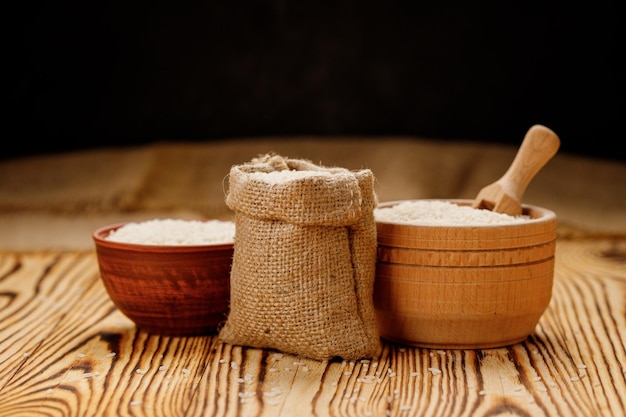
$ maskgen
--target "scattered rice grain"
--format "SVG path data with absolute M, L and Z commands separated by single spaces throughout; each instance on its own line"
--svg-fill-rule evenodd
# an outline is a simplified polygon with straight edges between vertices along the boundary
M 440 369 L 432 367 L 429 367 L 428 370 L 434 375 L 438 375 L 442 373 L 442 371 Z
M 272 387 L 269 391 L 265 391 L 263 394 L 264 396 L 269 397 L 275 397 L 281 394 L 282 392 L 280 388 L 276 387 Z

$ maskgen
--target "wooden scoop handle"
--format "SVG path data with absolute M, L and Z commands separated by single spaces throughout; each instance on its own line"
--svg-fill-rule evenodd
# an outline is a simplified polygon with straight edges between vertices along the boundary
M 497 181 L 503 188 L 507 194 L 520 202 L 527 186 L 538 172 L 556 153 L 560 145 L 559 137 L 550 129 L 542 125 L 537 124 L 532 126 L 527 132 L 519 149 L 511 165 L 502 177 Z

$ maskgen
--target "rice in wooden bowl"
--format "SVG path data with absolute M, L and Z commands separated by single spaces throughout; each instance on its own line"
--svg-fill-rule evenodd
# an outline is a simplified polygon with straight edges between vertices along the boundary
M 532 333 L 551 300 L 556 240 L 556 215 L 548 209 L 523 204 L 523 213 L 519 218 L 471 208 L 471 200 L 405 200 L 380 204 L 375 211 L 378 243 L 374 300 L 379 330 L 382 338 L 405 344 L 430 348 L 492 348 L 506 346 L 522 341 Z

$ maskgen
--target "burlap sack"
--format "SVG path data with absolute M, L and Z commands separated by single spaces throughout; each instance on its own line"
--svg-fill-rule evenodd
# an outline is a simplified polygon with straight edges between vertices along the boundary
M 376 229 L 373 211 L 377 202 L 374 190 L 374 177 L 370 170 L 351 171 L 341 168 L 325 168 L 304 160 L 289 159 L 269 154 L 231 168 L 226 203 L 235 213 L 236 232 L 231 277 L 230 313 L 219 334 L 222 340 L 232 344 L 274 349 L 321 360 L 336 358 L 355 359 L 377 356 L 381 348 L 372 299 L 376 257 Z

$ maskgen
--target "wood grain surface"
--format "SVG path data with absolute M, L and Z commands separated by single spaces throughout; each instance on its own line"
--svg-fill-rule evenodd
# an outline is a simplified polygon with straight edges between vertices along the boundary
M 558 242 L 553 297 L 534 334 L 525 341 L 506 348 L 478 350 L 432 350 L 385 343 L 382 355 L 370 361 L 317 361 L 278 352 L 224 344 L 214 336 L 187 338 L 158 337 L 141 332 L 112 305 L 101 283 L 94 252 L 0 252 L 0 416 L 355 416 L 625 416 L 626 400 L 626 239 L 594 239 L 562 240 Z

